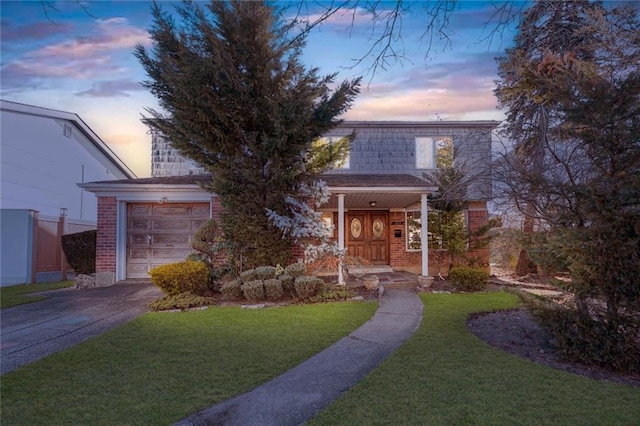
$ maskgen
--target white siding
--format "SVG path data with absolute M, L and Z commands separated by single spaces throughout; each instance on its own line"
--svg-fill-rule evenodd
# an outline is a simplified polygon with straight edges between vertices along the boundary
M 2 110 L 0 126 L 1 130 L 0 173 L 1 186 L 0 205 L 3 209 L 32 209 L 46 215 L 58 216 L 61 208 L 66 208 L 69 218 L 96 221 L 97 205 L 95 196 L 79 188 L 76 183 L 126 178 L 94 144 L 69 120 Z M 65 124 L 72 128 L 71 137 L 65 136 Z M 84 180 L 81 174 L 84 166 Z

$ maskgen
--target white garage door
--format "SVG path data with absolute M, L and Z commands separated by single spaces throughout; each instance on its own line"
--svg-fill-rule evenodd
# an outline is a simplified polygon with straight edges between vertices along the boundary
M 167 203 L 163 204 L 139 203 L 129 203 L 127 210 L 127 278 L 149 278 L 148 271 L 155 266 L 182 261 L 191 251 L 191 240 L 199 228 L 210 216 L 210 205 L 206 203 L 189 203 L 179 204 Z

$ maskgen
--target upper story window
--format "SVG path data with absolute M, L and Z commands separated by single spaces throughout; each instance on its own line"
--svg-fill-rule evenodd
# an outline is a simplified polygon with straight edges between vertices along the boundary
M 323 160 L 327 160 L 333 169 L 350 169 L 349 137 L 340 136 L 326 136 L 316 140 L 314 143 L 314 150 L 317 155 L 324 157 Z
M 451 167 L 453 164 L 454 151 L 453 142 L 453 137 L 449 136 L 437 136 L 433 137 L 416 137 L 415 141 L 416 165 L 416 169 L 430 169 Z

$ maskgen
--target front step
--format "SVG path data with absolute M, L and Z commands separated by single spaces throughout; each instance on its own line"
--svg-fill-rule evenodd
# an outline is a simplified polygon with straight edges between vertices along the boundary
M 368 265 L 364 266 L 351 266 L 347 268 L 348 275 L 353 275 L 357 276 L 373 274 L 390 273 L 394 272 L 392 267 L 388 265 Z
M 406 281 L 408 282 L 397 282 L 386 284 L 380 284 L 386 289 L 414 289 L 419 286 L 418 282 Z

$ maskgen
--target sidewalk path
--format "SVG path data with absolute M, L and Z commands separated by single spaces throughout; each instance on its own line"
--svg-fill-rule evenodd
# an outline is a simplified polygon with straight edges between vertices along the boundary
M 411 290 L 386 290 L 380 302 L 380 306 L 372 318 L 357 330 L 328 348 L 271 381 L 249 392 L 218 404 L 186 418 L 177 424 L 181 426 L 194 425 L 299 425 L 312 418 L 335 399 L 362 379 L 382 361 L 409 338 L 417 329 L 422 319 L 423 304 L 417 294 Z
M 72 288 L 43 292 L 49 299 L 41 301 L 0 310 L 1 333 L 0 338 L 1 357 L 0 368 L 2 374 L 6 373 L 26 364 L 103 333 L 138 316 L 147 311 L 149 303 L 162 295 L 161 291 L 149 282 L 137 282 L 133 283 L 119 283 L 109 287 L 76 290 Z

